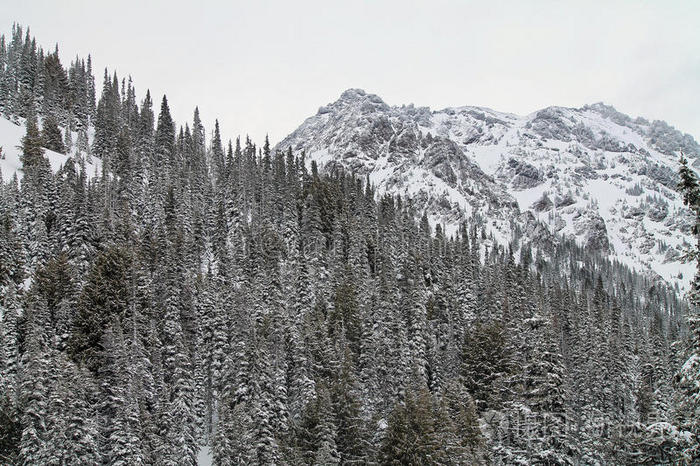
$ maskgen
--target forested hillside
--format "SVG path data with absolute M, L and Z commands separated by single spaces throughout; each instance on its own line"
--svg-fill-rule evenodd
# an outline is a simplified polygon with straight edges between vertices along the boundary
M 510 244 L 499 244 L 486 230 L 483 217 L 465 220 L 449 237 L 407 198 L 377 194 L 371 183 L 345 170 L 321 171 L 300 152 L 271 150 L 268 140 L 259 146 L 246 138 L 226 142 L 217 123 L 210 138 L 195 108 L 191 122 L 174 123 L 165 95 L 155 107 L 149 92 L 138 94 L 132 82 L 105 71 L 102 88 L 96 98 L 90 59 L 77 58 L 65 68 L 56 52 L 46 53 L 19 26 L 0 40 L 0 113 L 26 127 L 21 144 L 22 177 L 5 174 L 0 195 L 0 464 L 194 465 L 200 448 L 209 447 L 215 464 L 649 464 L 698 460 L 698 419 L 688 407 L 696 394 L 676 376 L 692 348 L 684 319 L 688 306 L 674 291 L 563 237 L 546 258 L 516 230 Z M 57 172 L 49 165 L 44 149 L 71 155 Z

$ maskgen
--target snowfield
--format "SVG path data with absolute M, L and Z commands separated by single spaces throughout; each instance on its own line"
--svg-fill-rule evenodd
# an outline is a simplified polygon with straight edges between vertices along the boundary
M 9 182 L 16 174 L 20 181 L 22 177 L 22 164 L 20 159 L 21 153 L 21 143 L 26 131 L 23 120 L 19 125 L 0 116 L 0 147 L 2 147 L 2 157 L 0 160 L 0 169 L 2 173 L 2 178 L 4 182 Z M 70 156 L 61 154 L 44 148 L 44 154 L 49 161 L 53 171 L 56 172 L 63 166 Z M 77 156 L 85 158 L 87 175 L 91 177 L 101 173 L 101 160 L 95 157 L 86 157 L 84 153 Z M 73 140 L 77 139 L 74 134 Z

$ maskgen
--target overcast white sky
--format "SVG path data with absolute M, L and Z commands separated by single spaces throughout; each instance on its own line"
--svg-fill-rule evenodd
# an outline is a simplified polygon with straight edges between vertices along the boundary
M 355 86 L 377 94 L 390 104 L 412 103 L 437 109 L 448 106 L 477 105 L 524 115 L 550 105 L 576 106 L 603 101 L 630 115 L 664 120 L 700 140 L 700 1 L 437 1 L 217 1 L 85 1 L 81 0 L 15 1 L 1 0 L 0 31 L 9 34 L 13 21 L 29 27 L 46 50 L 58 41 L 64 65 L 75 55 L 93 55 L 99 91 L 105 65 L 122 76 L 131 73 L 141 99 L 149 87 L 157 103 L 166 92 L 177 123 L 190 120 L 194 107 L 198 104 L 208 131 L 217 117 L 227 138 L 246 133 L 260 143 L 268 132 L 273 143 L 279 141 L 321 106 L 337 99 L 343 90 Z

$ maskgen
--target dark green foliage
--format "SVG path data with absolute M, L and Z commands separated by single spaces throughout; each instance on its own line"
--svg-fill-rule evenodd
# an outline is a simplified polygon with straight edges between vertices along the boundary
M 48 165 L 48 162 L 45 163 L 44 152 L 42 148 L 43 141 L 39 132 L 36 119 L 31 117 L 27 119 L 26 126 L 26 134 L 22 140 L 22 158 L 23 168 L 25 172 L 29 172 L 34 168 L 43 165 Z
M 495 402 L 498 398 L 494 385 L 497 380 L 507 375 L 510 363 L 505 339 L 504 330 L 499 322 L 483 323 L 477 321 L 466 333 L 461 353 L 461 373 L 466 389 L 471 393 L 480 409 L 487 409 L 493 407 Z
M 54 118 L 48 115 L 43 121 L 43 125 L 41 137 L 44 148 L 60 153 L 65 153 L 65 147 L 63 143 L 63 137 Z
M 447 385 L 443 392 L 441 402 L 441 408 L 446 418 L 441 421 L 451 424 L 454 436 L 454 444 L 450 447 L 463 457 L 471 457 L 476 463 L 483 452 L 483 446 L 485 441 L 480 430 L 477 409 L 470 393 L 459 382 L 454 382 Z
M 393 465 L 464 464 L 465 459 L 460 440 L 457 444 L 452 442 L 452 437 L 455 433 L 448 413 L 443 411 L 427 390 L 421 390 L 415 393 L 409 392 L 406 397 L 405 404 L 396 406 L 390 414 L 380 453 L 380 464 Z
M 36 286 L 37 290 L 45 299 L 49 310 L 52 316 L 58 311 L 63 300 L 69 302 L 73 299 L 74 287 L 73 280 L 74 272 L 65 255 L 63 254 L 51 259 L 43 268 L 36 272 Z
M 175 160 L 175 125 L 170 114 L 167 97 L 163 95 L 155 136 L 155 144 L 156 166 L 160 171 L 164 171 L 167 166 L 172 166 Z
M 69 346 L 71 355 L 76 362 L 83 364 L 90 369 L 95 372 L 99 369 L 101 362 L 100 354 L 103 348 L 101 342 L 107 323 L 114 317 L 127 321 L 129 317 L 128 312 L 131 295 L 129 275 L 130 261 L 130 255 L 124 247 L 111 247 L 98 255 L 92 268 L 79 298 L 77 311 Z
M 11 216 L 9 212 L 4 212 L 0 221 L 0 287 L 6 289 L 10 284 L 17 285 L 21 282 L 24 263 L 24 259 L 22 255 L 20 239 Z
M 329 329 L 331 333 L 331 337 L 338 337 L 342 332 L 356 355 L 359 351 L 359 347 L 361 334 L 361 324 L 357 297 L 355 287 L 349 283 L 343 283 L 336 288 L 334 304 L 333 309 L 329 317 Z
M 684 203 L 694 211 L 697 211 L 700 205 L 700 187 L 698 184 L 697 174 L 688 166 L 688 160 L 681 154 L 679 174 L 681 179 L 678 187 L 682 194 Z
M 3 383 L 0 387 L 2 394 L 0 394 L 0 461 L 4 464 L 15 464 L 20 448 L 21 433 L 22 431 L 19 417 L 20 413 L 15 402 L 11 397 L 13 392 L 6 387 Z

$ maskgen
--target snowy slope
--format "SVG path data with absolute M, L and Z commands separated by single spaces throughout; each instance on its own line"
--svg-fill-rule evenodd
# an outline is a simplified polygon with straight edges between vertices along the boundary
M 2 147 L 2 159 L 0 159 L 0 169 L 2 173 L 2 178 L 6 182 L 12 179 L 15 173 L 21 181 L 22 173 L 22 165 L 20 160 L 21 150 L 21 141 L 26 131 L 24 124 L 18 125 L 4 118 L 0 117 L 0 147 Z M 43 154 L 47 157 L 54 172 L 58 171 L 65 163 L 69 156 L 45 149 Z M 86 172 L 89 176 L 93 176 L 101 171 L 101 162 L 98 158 L 92 157 L 85 157 L 86 165 Z
M 213 465 L 213 455 L 210 447 L 206 446 L 202 446 L 199 451 L 197 455 L 197 466 L 209 466 Z
M 349 89 L 335 102 L 323 107 L 276 147 L 306 151 L 307 158 L 328 169 L 339 166 L 369 177 L 379 191 L 412 196 L 419 211 L 425 209 L 433 223 L 444 223 L 449 233 L 464 216 L 478 215 L 488 219 L 487 226 L 499 241 L 509 241 L 514 221 L 524 229 L 536 245 L 553 241 L 545 233 L 566 235 L 590 249 L 609 255 L 639 271 L 657 275 L 685 289 L 694 273 L 692 265 L 678 261 L 685 247 L 691 244 L 691 220 L 675 191 L 679 150 L 683 150 L 695 167 L 700 166 L 700 146 L 690 137 L 659 121 L 634 120 L 609 106 L 596 104 L 578 109 L 551 107 L 523 116 L 475 107 L 457 107 L 437 111 L 412 106 L 390 107 L 378 97 L 358 89 Z
M 675 190 L 678 153 L 668 147 L 684 148 L 691 161 L 698 163 L 698 146 L 673 130 L 660 139 L 656 130 L 664 125 L 660 122 L 650 123 L 643 120 L 634 121 L 607 106 L 596 104 L 582 109 L 550 108 L 525 117 L 512 119 L 510 129 L 501 132 L 493 144 L 463 144 L 464 153 L 478 161 L 485 170 L 507 186 L 522 210 L 529 210 L 552 231 L 576 238 L 579 243 L 608 253 L 613 257 L 638 270 L 652 270 L 668 281 L 687 286 L 695 271 L 691 264 L 681 264 L 677 259 L 692 241 L 690 233 L 691 219 Z
M 426 212 L 432 223 L 444 225 L 448 234 L 453 232 L 465 215 L 488 218 L 490 231 L 501 242 L 508 241 L 512 220 L 522 217 L 516 201 L 507 191 L 504 186 L 488 175 L 451 139 L 427 134 L 426 129 L 431 123 L 431 112 L 428 108 L 402 107 L 389 107 L 378 97 L 357 89 L 352 89 L 343 93 L 338 101 L 320 109 L 317 115 L 306 120 L 300 127 L 276 147 L 283 148 L 291 146 L 296 150 L 305 150 L 309 163 L 312 159 L 327 170 L 340 166 L 362 176 L 368 176 L 379 194 L 392 193 L 410 197 L 418 212 Z M 526 224 L 530 217 L 520 219 Z

